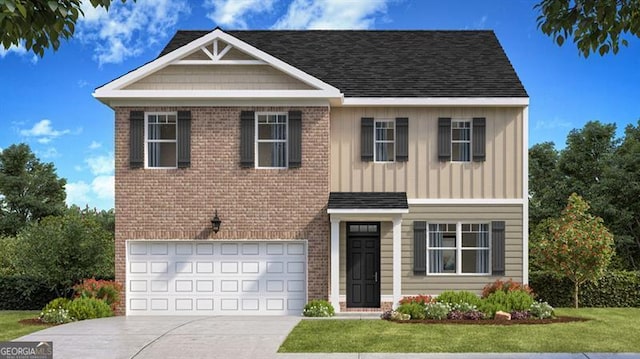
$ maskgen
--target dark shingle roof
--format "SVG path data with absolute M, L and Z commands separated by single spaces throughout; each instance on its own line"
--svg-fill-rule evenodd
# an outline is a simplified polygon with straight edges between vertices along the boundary
M 328 205 L 328 209 L 408 209 L 408 206 L 406 192 L 331 192 L 329 198 Z
M 347 30 L 273 31 L 225 31 L 229 34 L 341 90 L 348 97 L 529 97 L 497 39 L 493 31 L 369 31 Z M 162 52 L 162 56 L 210 32 L 206 31 L 178 31 Z

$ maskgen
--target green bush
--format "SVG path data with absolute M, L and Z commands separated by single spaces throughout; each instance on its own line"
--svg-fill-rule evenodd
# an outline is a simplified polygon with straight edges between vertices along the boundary
M 0 310 L 41 310 L 49 301 L 61 295 L 58 293 L 64 293 L 63 287 L 59 285 L 52 287 L 45 279 L 30 276 L 20 275 L 0 275 Z
M 444 291 L 435 298 L 436 302 L 446 303 L 450 305 L 455 305 L 466 304 L 474 306 L 478 306 L 480 304 L 481 300 L 477 295 L 471 292 L 467 291 Z
M 110 306 L 103 300 L 92 298 L 84 298 L 80 297 L 75 299 L 68 304 L 69 315 L 77 320 L 93 319 L 113 316 L 113 312 Z
M 525 291 L 519 290 L 510 292 L 498 291 L 492 293 L 482 301 L 479 307 L 481 311 L 487 314 L 490 318 L 494 318 L 496 311 L 503 311 L 509 313 L 513 311 L 525 311 L 529 310 L 534 301 L 531 295 Z
M 554 308 L 545 302 L 535 302 L 530 306 L 529 312 L 532 316 L 538 319 L 543 319 L 550 318 L 554 316 Z
M 446 319 L 450 311 L 451 313 L 451 308 L 448 303 L 436 302 L 426 303 L 424 311 L 426 319 L 430 319 L 441 320 Z
M 319 300 L 315 299 L 317 300 L 312 300 L 306 304 L 303 310 L 303 315 L 306 317 L 332 317 L 335 313 L 334 306 L 333 308 L 332 304 L 325 300 Z
M 102 299 L 111 307 L 113 311 L 116 311 L 119 305 L 122 290 L 122 286 L 117 282 L 109 280 L 97 280 L 94 278 L 88 278 L 73 287 L 76 297 L 82 297 Z
M 396 311 L 400 313 L 409 315 L 413 319 L 420 320 L 425 319 L 425 308 L 426 304 L 422 304 L 417 302 L 407 302 L 409 303 L 400 304 L 396 310 Z
M 68 298 L 64 298 L 60 297 L 54 299 L 47 304 L 43 309 L 43 311 L 46 311 L 52 309 L 68 309 L 68 307 L 71 302 Z
M 640 307 L 640 272 L 620 271 L 609 271 L 602 278 L 595 282 L 587 282 L 580 287 L 579 298 L 581 307 Z M 555 307 L 570 307 L 573 303 L 572 290 L 573 292 L 573 285 L 570 280 L 563 278 L 558 278 L 547 272 L 540 271 L 530 272 L 530 285 L 533 289 L 541 301 L 545 301 Z

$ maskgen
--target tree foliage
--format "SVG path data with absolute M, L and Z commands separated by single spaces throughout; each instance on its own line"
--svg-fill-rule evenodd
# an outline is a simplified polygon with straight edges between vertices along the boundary
M 75 31 L 75 26 L 80 16 L 84 14 L 81 8 L 83 0 L 59 0 L 53 1 L 31 0 L 0 0 L 0 30 L 3 34 L 1 41 L 3 47 L 7 49 L 12 46 L 24 45 L 25 49 L 43 57 L 45 49 L 52 47 L 55 51 L 59 48 L 61 39 L 68 39 L 72 37 Z M 90 0 L 89 2 L 94 8 L 101 7 L 107 10 L 111 4 L 112 0 Z M 123 4 L 126 0 L 122 0 Z
M 598 52 L 601 56 L 610 52 L 618 53 L 620 45 L 628 46 L 628 41 L 624 38 L 626 34 L 640 38 L 640 0 L 543 0 L 534 7 L 540 14 L 537 19 L 539 27 L 544 34 L 551 36 L 558 45 L 562 46 L 566 39 L 572 38 L 578 49 L 583 56 L 587 57 L 592 53 Z
M 69 289 L 75 284 L 86 278 L 95 277 L 99 278 L 112 277 L 114 273 L 114 245 L 113 236 L 92 216 L 88 216 L 79 211 L 70 210 L 61 216 L 51 216 L 30 224 L 22 230 L 18 236 L 18 247 L 17 268 L 22 274 L 37 278 L 43 278 L 52 288 L 61 286 Z
M 574 283 L 574 304 L 578 309 L 578 302 L 579 286 L 587 281 L 594 281 L 602 277 L 609 264 L 614 253 L 613 244 L 614 246 L 613 236 L 605 226 L 602 219 L 589 213 L 589 204 L 575 193 L 569 197 L 567 206 L 559 218 L 550 222 L 548 228 L 548 233 L 537 244 L 534 250 L 537 260 L 544 270 L 550 271 L 561 277 L 566 277 Z
M 57 176 L 53 163 L 42 163 L 32 152 L 29 146 L 25 144 L 17 144 L 4 149 L 0 154 L 0 235 L 14 235 L 28 223 L 50 215 L 61 215 L 65 207 L 64 201 L 66 196 L 65 191 L 66 180 Z
M 612 266 L 618 269 L 631 270 L 640 270 L 640 202 L 636 199 L 640 198 L 640 124 L 627 126 L 624 137 L 620 139 L 615 138 L 615 124 L 603 124 L 597 121 L 588 123 L 581 129 L 572 130 L 567 137 L 566 147 L 558 152 L 552 143 L 544 143 L 533 146 L 529 152 L 529 173 L 530 242 L 533 246 L 541 237 L 547 227 L 545 220 L 551 218 L 557 218 L 565 205 L 562 200 L 574 192 L 589 201 L 593 213 L 602 218 L 615 237 L 616 253 Z M 535 256 L 532 253 L 532 268 L 537 267 Z

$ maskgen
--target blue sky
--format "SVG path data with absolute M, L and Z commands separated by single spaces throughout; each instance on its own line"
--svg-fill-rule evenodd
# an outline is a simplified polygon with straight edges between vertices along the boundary
M 530 95 L 530 145 L 550 140 L 563 147 L 568 132 L 591 120 L 617 124 L 620 135 L 628 123 L 636 124 L 640 117 L 640 40 L 632 37 L 628 48 L 622 48 L 618 55 L 581 57 L 570 42 L 559 48 L 536 28 L 535 1 L 517 0 L 460 0 L 456 1 L 404 0 L 140 0 L 123 5 L 117 0 L 108 13 L 88 7 L 73 39 L 62 43 L 59 52 L 48 51 L 41 59 L 19 48 L 0 50 L 0 149 L 22 142 L 28 143 L 41 160 L 54 163 L 59 176 L 67 179 L 67 203 L 106 209 L 113 208 L 113 111 L 93 98 L 91 94 L 95 88 L 155 58 L 177 29 L 213 29 L 216 25 L 226 29 L 316 28 L 349 29 L 490 29 L 494 30 Z

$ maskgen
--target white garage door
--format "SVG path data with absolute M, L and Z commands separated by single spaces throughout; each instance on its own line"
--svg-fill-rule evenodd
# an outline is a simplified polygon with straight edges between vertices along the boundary
M 189 315 L 254 314 L 300 315 L 306 300 L 307 259 L 305 242 L 298 241 L 242 242 L 166 241 L 161 242 L 139 241 L 129 241 L 127 247 L 127 315 Z

